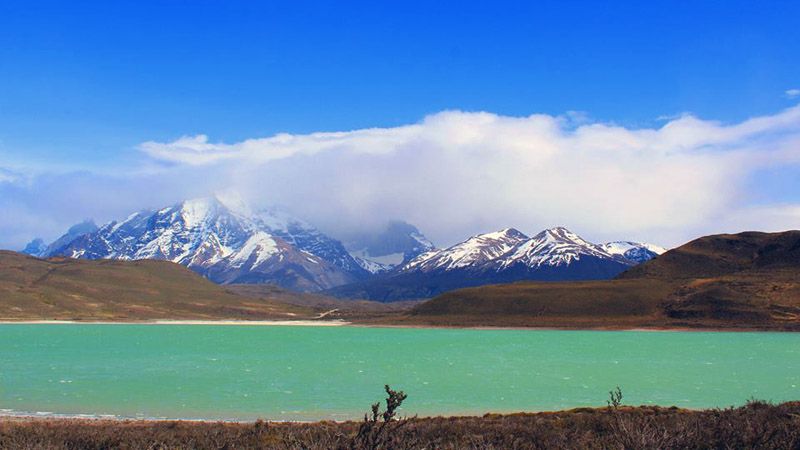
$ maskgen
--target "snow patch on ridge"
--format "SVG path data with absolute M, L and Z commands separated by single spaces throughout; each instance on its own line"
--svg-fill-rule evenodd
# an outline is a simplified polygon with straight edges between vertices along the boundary
M 268 234 L 262 231 L 258 231 L 251 235 L 241 248 L 232 255 L 230 259 L 231 264 L 235 267 L 240 267 L 249 261 L 255 256 L 255 260 L 249 263 L 252 267 L 256 267 L 280 251 L 275 240 Z
M 611 254 L 621 255 L 630 250 L 636 248 L 644 248 L 658 255 L 660 255 L 667 251 L 667 249 L 650 243 L 640 243 L 628 241 L 615 241 L 606 243 L 600 245 L 605 251 Z

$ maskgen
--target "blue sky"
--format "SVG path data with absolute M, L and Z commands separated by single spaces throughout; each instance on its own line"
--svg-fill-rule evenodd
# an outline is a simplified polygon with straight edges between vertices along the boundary
M 731 126 L 755 117 L 772 117 L 799 103 L 792 90 L 800 88 L 800 1 L 440 2 L 204 2 L 200 1 L 72 2 L 0 2 L 0 168 L 16 174 L 56 177 L 95 176 L 187 163 L 141 151 L 143 142 L 171 143 L 185 136 L 208 135 L 208 142 L 233 144 L 283 133 L 302 135 L 323 131 L 345 131 L 376 127 L 389 129 L 417 123 L 444 110 L 483 111 L 505 118 L 541 114 L 559 118 L 574 110 L 572 128 L 586 123 L 622 126 L 627 130 L 656 129 L 684 115 Z M 800 202 L 798 166 L 782 161 L 731 175 L 749 205 L 793 205 Z M 49 192 L 16 187 L 3 195 L 15 196 L 14 209 L 31 214 L 30 223 L 47 223 L 40 231 L 47 235 L 83 213 L 106 218 L 122 211 L 79 208 L 39 219 L 32 211 L 43 208 L 40 198 Z M 436 232 L 443 237 L 495 223 L 477 218 L 464 230 Z M 663 227 L 647 225 L 640 234 L 658 241 Z M 2 228 L 8 234 L 0 243 L 19 243 L 25 233 Z M 567 217 L 557 214 L 529 222 L 546 224 Z M 694 230 L 669 234 L 676 241 Z M 134 200 L 122 201 L 125 208 L 141 205 Z M 726 144 L 726 152 L 741 146 L 737 142 Z M 794 135 L 796 130 L 781 129 L 774 133 Z
M 5 1 L 0 6 L 0 149 L 7 158 L 23 162 L 97 164 L 117 159 L 142 141 L 171 139 L 196 132 L 227 141 L 282 132 L 301 133 L 401 125 L 445 109 L 484 110 L 506 115 L 557 114 L 576 109 L 599 119 L 637 126 L 647 125 L 662 116 L 690 111 L 702 117 L 731 122 L 789 106 L 783 92 L 800 85 L 800 2 L 679 1 L 675 2 L 187 2 L 23 2 Z

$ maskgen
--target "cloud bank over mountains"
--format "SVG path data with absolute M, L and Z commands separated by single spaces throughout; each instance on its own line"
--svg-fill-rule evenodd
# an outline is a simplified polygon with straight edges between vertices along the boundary
M 99 221 L 122 217 L 134 210 L 159 207 L 187 198 L 222 193 L 239 196 L 255 205 L 281 205 L 332 234 L 341 236 L 398 218 L 415 224 L 438 244 L 445 245 L 479 232 L 512 226 L 528 231 L 564 224 L 595 241 L 623 237 L 673 246 L 700 234 L 748 229 L 776 230 L 800 227 L 800 192 L 758 192 L 759 179 L 775 169 L 800 174 L 800 106 L 729 125 L 684 114 L 656 128 L 634 128 L 585 119 L 582 115 L 510 117 L 484 112 L 445 111 L 427 116 L 419 123 L 397 127 L 297 135 L 283 134 L 231 143 L 215 142 L 204 135 L 185 136 L 170 142 L 145 142 L 139 145 L 141 159 L 132 167 L 115 167 L 112 176 L 94 171 L 22 174 L 0 169 L 0 246 L 17 248 L 36 235 L 52 237 L 70 224 L 90 216 Z

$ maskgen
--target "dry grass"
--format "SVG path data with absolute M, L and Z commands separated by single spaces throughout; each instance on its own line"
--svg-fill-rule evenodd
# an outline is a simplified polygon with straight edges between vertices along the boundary
M 273 285 L 253 284 L 234 284 L 225 286 L 228 291 L 244 297 L 263 300 L 273 300 L 292 305 L 323 311 L 337 310 L 327 318 L 336 318 L 351 321 L 363 321 L 377 318 L 392 317 L 409 310 L 421 302 L 417 301 L 405 301 L 386 303 L 373 301 L 350 299 L 341 299 L 324 295 L 309 293 L 296 293 Z
M 312 308 L 287 304 L 271 298 L 254 299 L 236 295 L 177 264 L 164 261 L 132 261 L 55 259 L 43 260 L 12 252 L 0 251 L 0 320 L 48 319 L 79 320 L 207 319 L 239 319 L 246 320 L 313 317 L 318 312 Z
M 674 281 L 651 279 L 629 279 L 585 282 L 541 283 L 524 282 L 459 290 L 444 294 L 414 308 L 409 314 L 387 317 L 375 321 L 398 324 L 438 326 L 477 326 L 546 327 L 580 329 L 690 328 L 800 331 L 800 271 L 780 270 L 765 275 L 753 273 L 730 275 L 712 278 Z
M 395 318 L 387 317 L 386 322 L 425 325 L 452 326 L 493 326 L 579 328 L 704 328 L 715 329 L 800 330 L 800 270 L 777 269 L 769 271 L 750 271 L 710 278 L 675 280 L 649 279 L 624 279 L 585 282 L 537 283 L 524 282 L 466 289 L 450 292 L 415 307 L 410 314 Z
M 190 449 L 249 449 L 254 448 L 291 449 L 431 448 L 442 449 L 741 449 L 800 449 L 800 402 L 773 405 L 761 402 L 751 402 L 740 408 L 691 411 L 674 408 L 644 407 L 590 408 L 548 413 L 410 419 L 392 424 L 391 437 L 378 447 L 357 438 L 363 424 L 358 422 L 278 423 L 235 423 L 56 420 L 6 420 L 0 422 L 0 449 Z
M 643 280 L 613 280 L 609 281 L 566 282 L 522 282 L 511 284 L 486 286 L 461 290 L 444 294 L 415 308 L 410 318 L 430 323 L 480 325 L 519 326 L 555 326 L 566 325 L 594 327 L 612 324 L 633 326 L 658 322 L 660 299 L 672 289 L 669 283 L 654 283 Z

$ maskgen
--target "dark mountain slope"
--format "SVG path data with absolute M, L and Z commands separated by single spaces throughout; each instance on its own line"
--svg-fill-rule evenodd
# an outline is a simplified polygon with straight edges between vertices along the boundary
M 781 233 L 747 232 L 736 234 L 725 234 L 702 237 L 667 252 L 657 258 L 632 268 L 621 274 L 618 278 L 701 278 L 725 275 L 747 270 L 793 268 L 800 268 L 800 231 L 789 231 Z

